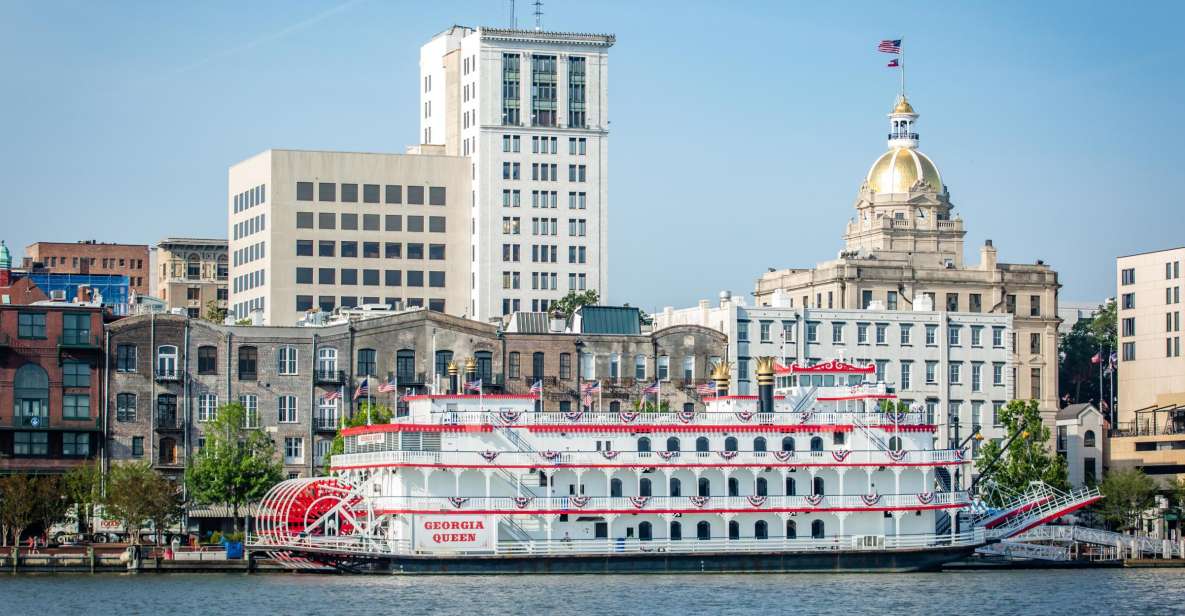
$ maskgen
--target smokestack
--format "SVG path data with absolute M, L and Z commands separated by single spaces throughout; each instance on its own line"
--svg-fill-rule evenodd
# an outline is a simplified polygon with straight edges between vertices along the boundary
M 474 357 L 470 357 L 466 360 L 465 367 L 465 379 L 467 382 L 476 380 L 477 366 L 476 360 Z M 461 393 L 464 393 L 464 388 L 462 387 Z
M 774 357 L 759 357 L 757 360 L 757 375 L 759 403 L 758 408 L 758 413 L 771 413 L 774 411 L 773 394 L 774 384 L 775 362 Z
M 459 367 L 455 361 L 450 361 L 447 368 L 448 376 L 448 393 L 455 396 L 458 392 L 458 379 Z
M 730 379 L 730 372 L 728 363 L 722 360 L 718 362 L 712 367 L 711 376 L 715 384 L 717 397 L 724 397 L 728 395 Z

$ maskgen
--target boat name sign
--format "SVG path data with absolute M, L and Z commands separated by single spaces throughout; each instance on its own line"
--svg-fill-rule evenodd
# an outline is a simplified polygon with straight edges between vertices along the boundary
M 417 550 L 440 552 L 494 551 L 495 547 L 497 524 L 492 516 L 435 516 L 421 515 L 416 517 L 415 544 Z

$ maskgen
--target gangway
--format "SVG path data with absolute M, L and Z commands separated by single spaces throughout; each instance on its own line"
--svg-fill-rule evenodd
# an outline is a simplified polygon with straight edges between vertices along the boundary
M 1023 502 L 1008 509 L 985 518 L 979 524 L 988 529 L 988 537 L 1002 540 L 1012 538 L 1020 534 L 1096 502 L 1103 497 L 1097 488 L 1085 488 L 1068 492 L 1062 492 L 1051 487 L 1043 485 L 1041 489 L 1025 493 L 1035 496 L 1027 502 Z
M 1034 541 L 1076 543 L 1086 543 L 1113 548 L 1119 548 L 1129 554 L 1146 557 L 1178 558 L 1182 556 L 1180 545 L 1172 541 L 1160 540 L 1142 535 L 1132 535 L 1074 525 L 1042 525 L 1031 529 L 1014 537 L 1018 541 L 1030 542 Z

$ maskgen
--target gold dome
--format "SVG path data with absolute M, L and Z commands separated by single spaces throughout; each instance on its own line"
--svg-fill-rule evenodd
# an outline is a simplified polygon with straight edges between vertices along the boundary
M 904 96 L 901 96 L 898 100 L 892 112 L 894 114 L 916 114 L 915 110 Z
M 908 193 L 920 179 L 929 184 L 928 188 L 917 190 L 929 192 L 943 192 L 943 184 L 939 173 L 933 162 L 924 154 L 916 150 L 908 148 L 895 148 L 882 155 L 871 167 L 866 178 L 868 188 L 878 193 Z

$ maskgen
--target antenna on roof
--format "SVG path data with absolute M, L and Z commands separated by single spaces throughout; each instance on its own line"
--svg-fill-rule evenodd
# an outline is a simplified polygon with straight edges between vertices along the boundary
M 535 10 L 534 9 L 535 23 L 535 31 L 542 31 L 542 18 L 543 14 L 542 7 L 542 0 L 535 0 L 534 4 Z
M 517 27 L 515 11 L 515 0 L 509 0 L 510 12 L 510 29 L 516 29 Z

